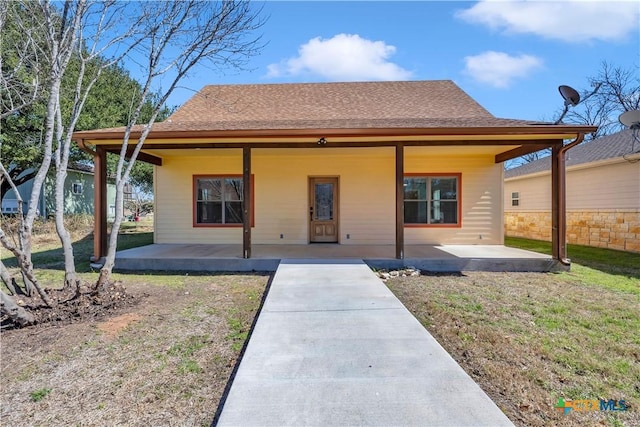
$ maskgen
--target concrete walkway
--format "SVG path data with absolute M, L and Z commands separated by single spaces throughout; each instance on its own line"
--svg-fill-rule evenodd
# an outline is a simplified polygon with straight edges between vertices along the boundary
M 363 261 L 343 260 L 283 260 L 276 272 L 269 292 L 218 420 L 218 426 L 411 426 L 509 426 L 513 425 L 494 403 L 417 321 Z

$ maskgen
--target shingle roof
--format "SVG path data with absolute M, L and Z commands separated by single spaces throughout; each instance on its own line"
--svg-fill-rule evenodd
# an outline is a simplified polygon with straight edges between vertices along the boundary
M 494 117 L 450 80 L 429 81 L 369 82 L 281 84 L 207 85 L 172 115 L 168 120 L 175 123 L 186 122 L 234 122 L 241 121 L 249 123 L 275 122 L 363 120 L 392 120 L 426 118 L 430 119 L 441 118 L 483 117 L 488 118 Z
M 567 151 L 566 162 L 567 167 L 581 164 L 594 162 L 607 159 L 621 157 L 625 154 L 628 154 L 632 152 L 633 139 L 631 130 L 627 129 L 614 134 L 594 139 L 594 140 L 581 144 Z M 550 155 L 542 158 L 505 171 L 505 178 L 512 178 L 549 170 L 551 169 L 551 164 Z
M 358 129 L 426 129 L 523 128 L 522 133 L 531 133 L 534 125 L 544 132 L 555 132 L 559 128 L 546 123 L 510 119 L 496 118 L 450 80 L 428 81 L 317 83 L 257 84 L 235 85 L 208 85 L 196 94 L 165 121 L 153 125 L 152 134 L 173 137 L 178 133 L 186 132 L 203 134 L 224 131 L 271 131 L 276 134 L 280 131 L 330 129 L 338 131 Z M 123 131 L 123 127 L 75 133 L 78 138 L 107 138 Z M 139 132 L 144 128 L 140 125 L 134 127 L 133 132 Z

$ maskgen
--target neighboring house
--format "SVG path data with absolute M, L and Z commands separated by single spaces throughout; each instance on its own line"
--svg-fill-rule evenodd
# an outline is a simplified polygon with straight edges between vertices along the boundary
M 403 258 L 405 244 L 503 245 L 503 161 L 581 137 L 595 130 L 592 126 L 564 125 L 495 118 L 451 81 L 417 81 L 206 86 L 164 122 L 154 124 L 138 159 L 155 164 L 155 243 L 243 244 L 242 256 L 249 259 L 253 244 L 312 244 L 325 241 L 342 245 L 395 245 L 396 258 Z M 107 152 L 120 152 L 124 128 L 77 132 L 73 137 L 81 147 L 94 154 L 95 164 L 103 165 Z M 100 259 L 106 252 L 106 221 L 97 217 L 95 259 Z M 561 235 L 553 257 L 563 260 Z M 132 144 L 140 134 L 142 127 L 133 129 Z M 98 177 L 103 182 L 107 171 L 100 166 Z
M 65 182 L 64 199 L 64 208 L 66 214 L 93 214 L 94 208 L 94 179 L 93 168 L 80 165 L 75 165 L 68 170 Z M 48 175 L 46 179 L 38 201 L 37 213 L 45 217 L 55 214 L 55 195 L 54 191 L 55 179 L 54 175 Z M 9 190 L 2 200 L 2 214 L 14 214 L 18 212 L 18 201 L 13 190 Z M 30 180 L 17 187 L 23 201 L 23 211 L 25 215 L 29 207 L 29 202 L 33 186 L 33 180 Z M 115 189 L 114 185 L 107 185 L 108 217 L 113 217 L 115 213 Z
M 566 182 L 567 235 L 569 243 L 631 251 L 640 252 L 640 153 L 632 154 L 634 148 L 631 130 L 626 130 L 581 144 L 568 152 L 566 163 L 567 168 Z M 505 235 L 542 240 L 551 240 L 551 198 L 549 192 L 551 159 L 547 157 L 505 171 Z M 636 141 L 634 149 L 640 148 Z

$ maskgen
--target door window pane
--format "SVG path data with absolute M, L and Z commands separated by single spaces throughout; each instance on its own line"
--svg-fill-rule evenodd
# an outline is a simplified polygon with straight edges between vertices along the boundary
M 332 183 L 315 183 L 315 220 L 332 220 L 334 207 L 333 205 L 334 193 L 334 187 Z

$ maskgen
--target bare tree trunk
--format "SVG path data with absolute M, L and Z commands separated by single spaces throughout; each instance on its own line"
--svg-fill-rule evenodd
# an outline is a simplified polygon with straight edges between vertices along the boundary
M 111 228 L 111 232 L 109 238 L 109 242 L 107 254 L 105 258 L 105 263 L 101 269 L 96 288 L 98 290 L 105 290 L 109 284 L 111 273 L 115 264 L 115 259 L 118 235 L 119 230 L 123 219 L 123 211 L 124 189 L 125 181 L 121 179 L 116 179 L 116 196 L 115 205 L 116 207 L 114 221 Z
M 52 307 L 53 303 L 52 301 L 44 290 L 40 285 L 37 279 L 33 273 L 33 266 L 30 259 L 19 249 L 17 248 L 11 243 L 2 229 L 0 229 L 0 242 L 2 245 L 13 253 L 23 274 L 33 285 L 38 294 L 47 306 Z
M 126 127 L 115 175 L 116 183 L 116 215 L 111 230 L 107 254 L 96 285 L 96 290 L 104 289 L 108 285 L 111 272 L 114 266 L 118 234 L 122 220 L 124 184 L 128 181 L 131 170 L 160 110 L 177 85 L 193 67 L 207 62 L 221 68 L 232 67 L 241 68 L 244 59 L 257 53 L 259 37 L 255 38 L 249 35 L 263 24 L 258 19 L 258 11 L 244 1 L 204 2 L 189 0 L 179 2 L 155 3 L 150 8 L 148 3 L 141 3 L 142 11 L 139 15 L 145 17 L 142 24 L 146 38 L 146 43 L 139 46 L 138 53 L 145 58 L 144 82 L 141 100 L 135 108 L 129 123 Z M 165 89 L 155 102 L 151 119 L 145 124 L 125 167 L 131 130 L 136 123 L 145 100 L 151 88 L 161 78 Z
M 13 190 L 18 201 L 18 217 L 20 220 L 20 226 L 18 232 L 20 248 L 17 248 L 7 237 L 3 230 L 0 227 L 0 242 L 5 248 L 13 253 L 19 265 L 25 287 L 26 295 L 32 296 L 35 289 L 47 306 L 52 306 L 52 302 L 44 290 L 39 284 L 33 272 L 33 266 L 30 255 L 27 255 L 24 250 L 25 233 L 25 221 L 22 210 L 22 199 L 18 191 L 1 161 L 0 164 L 0 173 L 7 179 Z
M 25 284 L 35 288 L 41 296 L 46 294 L 33 279 L 33 265 L 31 260 L 33 223 L 37 215 L 38 203 L 42 190 L 43 185 L 51 164 L 56 125 L 60 112 L 60 90 L 64 74 L 77 45 L 77 29 L 80 28 L 86 7 L 86 0 L 80 0 L 74 5 L 70 2 L 64 3 L 64 10 L 62 16 L 62 20 L 58 23 L 58 17 L 48 1 L 39 3 L 45 17 L 45 24 L 47 33 L 48 53 L 48 59 L 50 67 L 49 84 L 50 82 L 45 123 L 45 130 L 43 144 L 43 161 L 33 181 L 33 187 L 28 210 L 19 234 L 23 261 L 21 267 Z M 71 18 L 67 21 L 67 15 L 75 6 L 75 14 L 71 13 Z M 46 304 L 52 305 L 50 300 Z
M 12 295 L 16 295 L 20 292 L 15 280 L 6 268 L 4 264 L 0 260 L 0 278 Z
M 73 290 L 78 294 L 80 285 L 76 277 L 75 265 L 71 237 L 64 223 L 64 195 L 65 183 L 67 175 L 67 169 L 70 151 L 69 145 L 66 141 L 62 143 L 63 128 L 59 100 L 56 116 L 58 135 L 58 150 L 56 150 L 55 163 L 56 169 L 54 190 L 55 188 L 55 220 L 56 230 L 62 244 L 63 250 L 65 269 L 64 289 L 69 290 Z
M 12 320 L 22 326 L 28 325 L 34 323 L 35 319 L 33 315 L 20 306 L 14 302 L 12 298 L 4 293 L 5 292 L 0 291 L 0 312 L 8 316 Z

